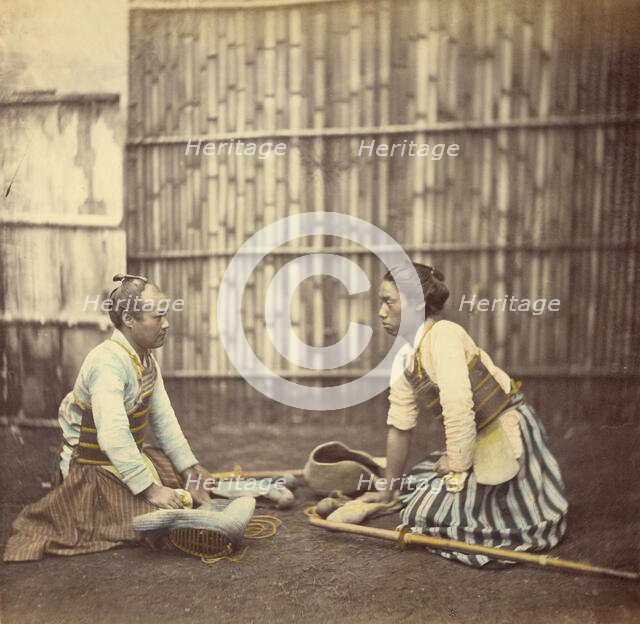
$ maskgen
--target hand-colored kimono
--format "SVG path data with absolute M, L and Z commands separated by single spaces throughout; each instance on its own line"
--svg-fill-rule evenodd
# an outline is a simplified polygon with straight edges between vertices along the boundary
M 59 417 L 64 439 L 60 456 L 60 471 L 64 481 L 41 500 L 27 506 L 14 521 L 12 534 L 4 552 L 4 561 L 40 560 L 45 554 L 70 555 L 103 551 L 127 543 L 141 542 L 143 538 L 132 529 L 132 518 L 156 509 L 140 493 L 154 482 L 175 488 L 182 487 L 178 473 L 198 463 L 183 434 L 164 388 L 159 368 L 150 351 L 142 361 L 121 332 L 116 329 L 111 338 L 92 350 L 85 359 L 73 389 L 61 403 Z M 161 449 L 144 446 L 144 438 L 150 425 Z
M 519 388 L 475 343 L 461 326 L 451 322 L 428 319 L 418 330 L 413 345 L 407 345 L 398 353 L 394 362 L 387 423 L 401 430 L 413 429 L 420 413 L 441 419 L 444 429 L 448 464 L 451 471 L 462 475 L 463 487 L 447 489 L 436 469 L 436 464 L 442 453 L 432 454 L 410 470 L 407 481 L 412 485 L 402 492 L 401 521 L 414 532 L 498 548 L 515 549 L 521 551 L 540 551 L 552 548 L 560 541 L 566 529 L 567 502 L 558 463 L 550 451 L 546 434 L 532 407 L 527 404 Z M 440 551 L 441 556 L 473 566 L 484 566 L 491 560 L 486 556 Z M 506 455 L 513 470 L 493 482 L 485 477 L 499 475 L 505 464 Z M 484 452 L 482 466 L 476 465 L 481 441 Z M 494 446 L 484 444 L 489 439 Z

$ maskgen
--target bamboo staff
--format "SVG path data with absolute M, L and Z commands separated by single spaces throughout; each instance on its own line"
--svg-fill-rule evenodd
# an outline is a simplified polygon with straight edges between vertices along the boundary
M 640 580 L 640 574 L 636 573 L 595 566 L 589 564 L 554 558 L 547 555 L 540 555 L 467 543 L 462 541 L 409 533 L 404 532 L 325 520 L 315 515 L 309 514 L 309 522 L 313 525 L 331 530 L 379 538 L 398 542 L 401 548 L 409 544 L 416 544 L 442 550 L 462 552 L 484 555 L 496 559 L 518 562 L 526 562 L 545 567 L 552 567 L 594 574 L 599 574 L 632 580 Z

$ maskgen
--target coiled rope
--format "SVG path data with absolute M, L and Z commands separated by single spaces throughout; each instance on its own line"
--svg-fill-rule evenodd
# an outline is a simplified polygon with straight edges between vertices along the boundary
M 280 519 L 272 515 L 254 515 L 245 530 L 243 535 L 244 539 L 253 540 L 267 539 L 273 537 L 282 523 Z M 201 561 L 207 565 L 211 565 L 225 559 L 238 563 L 243 560 L 249 545 L 244 546 L 241 551 L 233 554 L 233 545 L 228 540 L 224 546 L 220 545 L 218 552 L 207 554 L 196 553 L 194 552 L 190 553 L 200 557 Z

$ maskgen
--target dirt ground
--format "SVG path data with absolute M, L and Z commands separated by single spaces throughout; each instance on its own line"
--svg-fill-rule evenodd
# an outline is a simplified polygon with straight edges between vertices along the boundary
M 465 622 L 533 622 L 582 623 L 640 622 L 640 583 L 568 573 L 522 565 L 503 570 L 475 570 L 414 547 L 403 552 L 390 542 L 329 532 L 308 525 L 302 509 L 316 500 L 303 484 L 296 491 L 298 501 L 293 510 L 275 513 L 284 522 L 274 539 L 251 543 L 242 563 L 222 561 L 210 566 L 186 555 L 153 551 L 144 547 L 122 548 L 99 554 L 1 566 L 3 624 L 73 624 L 265 622 Z M 567 428 L 547 427 L 563 471 L 571 509 L 568 534 L 554 555 L 629 570 L 640 570 L 639 491 L 637 484 L 640 462 L 636 419 L 613 427 L 591 423 Z M 216 426 L 192 439 L 195 452 L 213 469 L 228 469 L 237 463 L 248 469 L 301 467 L 311 448 L 319 442 L 337 438 L 355 447 L 383 454 L 384 429 L 326 423 L 322 424 L 245 426 L 244 431 L 222 431 Z M 2 540 L 6 542 L 12 521 L 24 499 L 34 500 L 43 493 L 32 485 L 46 480 L 57 438 L 55 430 L 5 430 L 1 431 L 4 450 Z M 432 432 L 425 427 L 417 432 L 412 453 L 414 460 L 438 446 L 426 443 Z M 376 520 L 376 525 L 394 528 L 396 516 Z M 261 513 L 274 513 L 269 507 L 261 507 Z M 8 467 L 6 458 L 16 458 Z

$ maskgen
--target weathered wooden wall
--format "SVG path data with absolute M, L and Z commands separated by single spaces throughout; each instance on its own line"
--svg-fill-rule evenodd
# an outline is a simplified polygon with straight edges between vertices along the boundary
M 433 262 L 443 270 L 452 289 L 451 308 L 458 306 L 462 296 L 560 298 L 560 312 L 535 316 L 519 313 L 453 313 L 504 366 L 523 376 L 615 376 L 638 372 L 638 294 L 640 100 L 638 70 L 640 65 L 638 9 L 628 2 L 559 2 L 440 0 L 309 2 L 151 2 L 131 1 L 131 68 L 126 217 L 129 257 L 136 270 L 153 275 L 170 292 L 187 300 L 188 313 L 174 316 L 174 335 L 163 356 L 169 378 L 234 377 L 234 372 L 220 344 L 215 321 L 216 292 L 226 264 L 242 242 L 261 227 L 283 216 L 308 211 L 339 211 L 364 218 L 389 232 L 415 259 Z M 372 297 L 347 297 L 340 288 L 317 279 L 302 285 L 297 323 L 300 335 L 315 345 L 331 344 L 344 333 L 349 318 L 375 325 Z M 381 275 L 374 257 L 338 239 L 299 241 L 293 250 L 283 246 L 259 265 L 246 297 L 246 334 L 266 363 L 294 377 L 302 373 L 275 353 L 264 338 L 261 303 L 270 277 L 297 252 L 335 250 L 359 261 L 371 277 Z M 356 157 L 360 140 L 459 143 L 459 158 Z M 197 141 L 281 141 L 287 144 L 287 157 L 185 156 L 186 143 Z M 377 333 L 362 370 L 386 350 L 387 339 Z
M 2 414 L 35 423 L 56 417 L 58 402 L 70 389 L 86 352 L 105 337 L 108 324 L 106 315 L 83 310 L 86 296 L 93 300 L 104 295 L 113 273 L 126 267 L 125 235 L 122 224 L 123 178 L 122 166 L 124 130 L 117 95 L 14 96 L 0 101 L 0 158 L 3 182 L 0 217 L 0 325 Z

